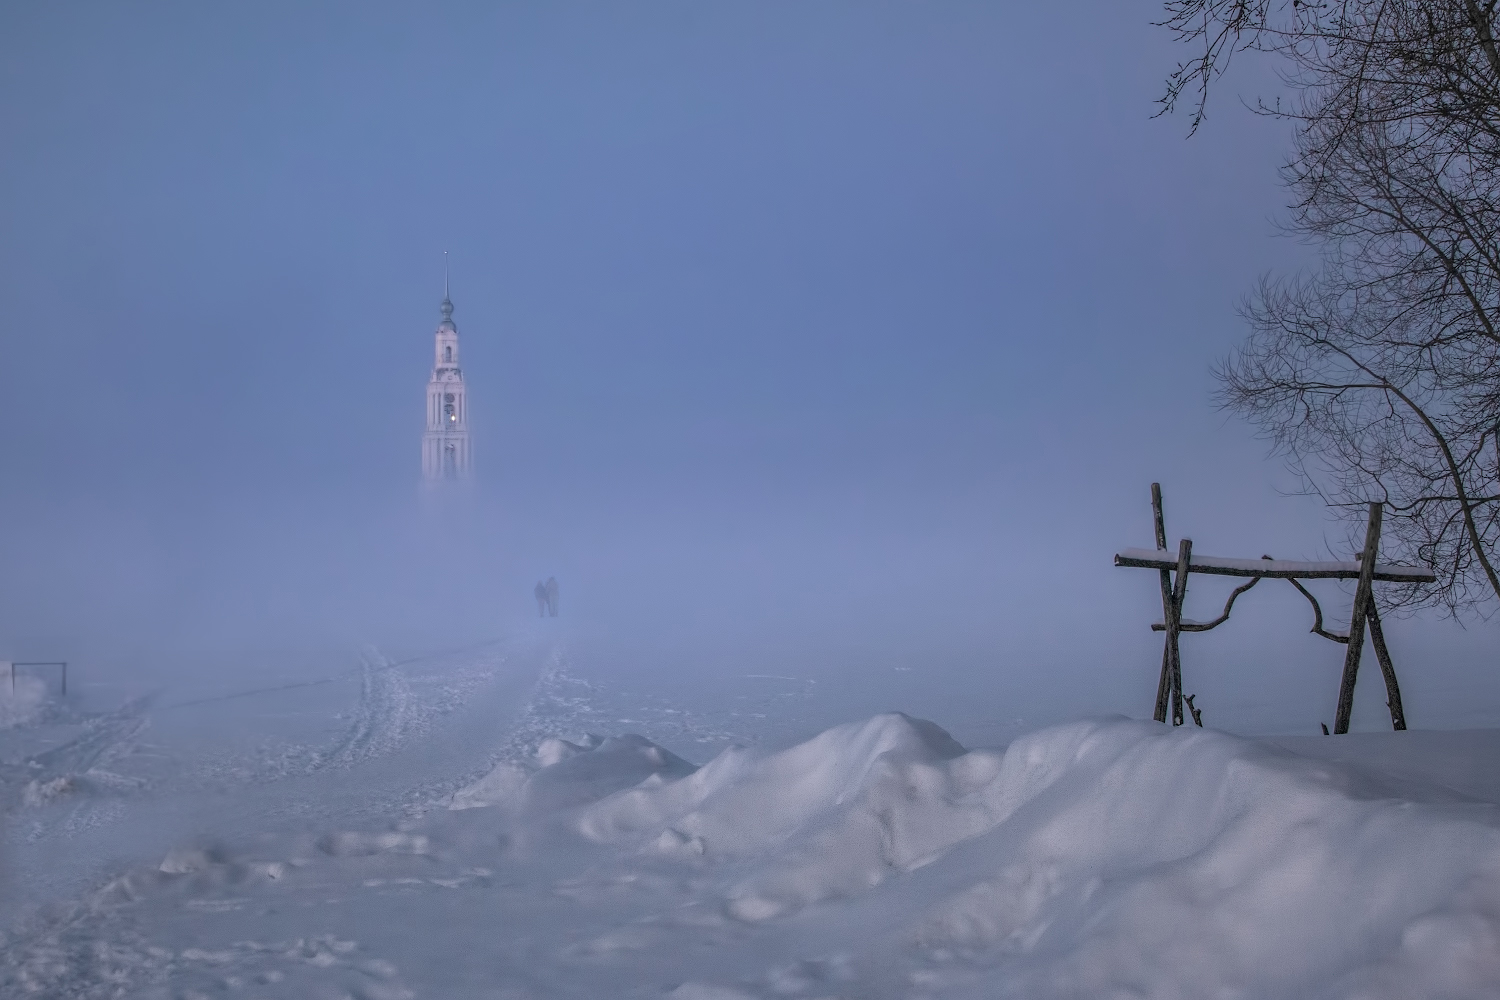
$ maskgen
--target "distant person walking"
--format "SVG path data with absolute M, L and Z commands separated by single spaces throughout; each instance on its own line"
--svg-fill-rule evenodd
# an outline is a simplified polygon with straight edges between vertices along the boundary
M 549 599 L 549 591 L 547 585 L 541 581 L 538 581 L 534 589 L 534 594 L 537 604 L 539 617 L 545 617 L 551 602 Z
M 545 591 L 546 603 L 551 617 L 558 617 L 559 590 L 559 586 L 555 577 L 549 577 L 545 584 Z

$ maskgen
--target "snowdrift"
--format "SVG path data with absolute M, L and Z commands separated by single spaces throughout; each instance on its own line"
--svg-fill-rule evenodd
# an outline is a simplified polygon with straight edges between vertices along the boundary
M 628 734 L 618 737 L 602 738 L 591 735 L 580 745 L 555 737 L 543 741 L 535 755 L 537 767 L 531 770 L 506 760 L 495 766 L 483 779 L 456 792 L 448 807 L 454 811 L 495 805 L 511 812 L 543 817 L 571 806 L 592 802 L 619 790 L 630 788 L 649 778 L 678 778 L 694 773 L 695 766 L 638 735 Z
M 582 748 L 524 779 L 570 810 L 567 825 L 585 840 L 725 873 L 716 890 L 726 916 L 747 925 L 801 917 L 867 926 L 910 959 L 905 985 L 947 996 L 1500 996 L 1500 810 L 1436 788 L 1420 789 L 1310 760 L 1220 733 L 1118 719 L 1081 722 L 1030 734 L 1004 751 L 966 751 L 934 724 L 892 714 L 832 729 L 801 745 L 766 757 L 735 749 L 681 778 L 660 766 L 633 786 L 580 806 L 588 790 L 639 777 L 646 741 Z M 578 775 L 573 794 L 560 794 L 566 773 Z
M 0 943 L 0 996 L 210 996 L 245 988 L 259 998 L 482 996 L 521 998 L 671 997 L 680 1000 L 928 998 L 1492 998 L 1500 995 L 1500 806 L 1463 796 L 1421 775 L 1322 761 L 1217 732 L 1112 718 L 1042 729 L 1001 750 L 966 750 L 935 724 L 893 713 L 837 727 L 779 753 L 731 749 L 699 768 L 640 736 L 544 740 L 529 759 L 502 763 L 431 811 L 392 811 L 388 822 L 189 843 L 120 878 L 55 921 Z M 1481 749 L 1500 767 L 1500 738 L 1475 733 L 1453 745 Z M 1381 745 L 1397 757 L 1424 734 L 1389 734 Z M 1326 741 L 1319 752 L 1355 752 L 1356 742 Z

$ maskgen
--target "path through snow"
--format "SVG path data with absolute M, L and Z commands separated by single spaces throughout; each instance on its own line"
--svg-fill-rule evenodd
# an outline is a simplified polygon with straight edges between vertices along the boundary
M 470 741 L 462 723 L 429 727 L 426 740 L 376 738 L 418 723 L 409 688 L 378 688 L 379 661 L 367 661 L 357 708 L 308 773 L 263 785 L 333 796 L 294 823 L 248 822 L 236 833 L 193 837 L 10 932 L 0 959 L 0 995 L 63 997 L 596 998 L 669 997 L 675 1000 L 991 997 L 1490 997 L 1500 994 L 1500 811 L 1473 779 L 1476 755 L 1500 771 L 1500 734 L 1388 734 L 1359 762 L 1322 760 L 1216 732 L 1111 718 L 1049 727 L 999 750 L 965 750 L 936 725 L 893 713 L 836 727 L 783 751 L 729 748 L 700 768 L 640 735 L 581 735 L 576 724 L 601 713 L 556 657 L 543 657 L 531 701 L 478 760 L 440 748 Z M 360 784 L 369 767 L 376 806 L 354 809 L 337 788 Z M 1355 747 L 1330 740 L 1304 750 L 1334 757 Z
M 495 760 L 545 672 L 556 669 L 557 650 L 551 641 L 524 638 L 395 665 L 373 648 L 362 650 L 358 668 L 321 686 L 292 686 L 241 697 L 234 693 L 174 703 L 171 691 L 129 701 L 114 710 L 89 715 L 55 703 L 31 723 L 0 730 L 0 925 L 49 903 L 76 896 L 131 860 L 157 852 L 164 840 L 198 835 L 225 836 L 379 818 L 425 808 Z

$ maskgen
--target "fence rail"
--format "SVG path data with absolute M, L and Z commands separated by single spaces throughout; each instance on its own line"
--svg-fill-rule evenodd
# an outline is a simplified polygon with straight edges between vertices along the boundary
M 1361 561 L 1337 562 L 1307 562 L 1273 559 L 1241 559 L 1199 555 L 1195 553 L 1190 556 L 1189 572 L 1206 575 L 1292 579 L 1359 579 L 1361 570 Z M 1166 549 L 1155 550 L 1128 548 L 1114 556 L 1116 566 L 1169 570 L 1177 570 L 1178 558 Z M 1401 566 L 1376 563 L 1371 579 L 1385 582 L 1430 583 L 1436 580 L 1435 572 L 1427 568 Z

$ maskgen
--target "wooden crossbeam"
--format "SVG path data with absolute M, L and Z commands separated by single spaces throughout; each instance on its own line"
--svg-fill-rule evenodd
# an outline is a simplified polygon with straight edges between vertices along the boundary
M 1286 560 L 1238 559 L 1192 554 L 1188 572 L 1209 575 L 1293 579 L 1359 579 L 1362 574 L 1360 561 L 1340 562 L 1306 562 Z M 1116 566 L 1176 571 L 1178 560 L 1166 549 L 1151 550 L 1131 548 L 1116 554 L 1113 561 Z M 1376 563 L 1371 579 L 1385 582 L 1426 583 L 1434 582 L 1436 578 L 1434 571 L 1425 568 L 1400 566 Z

